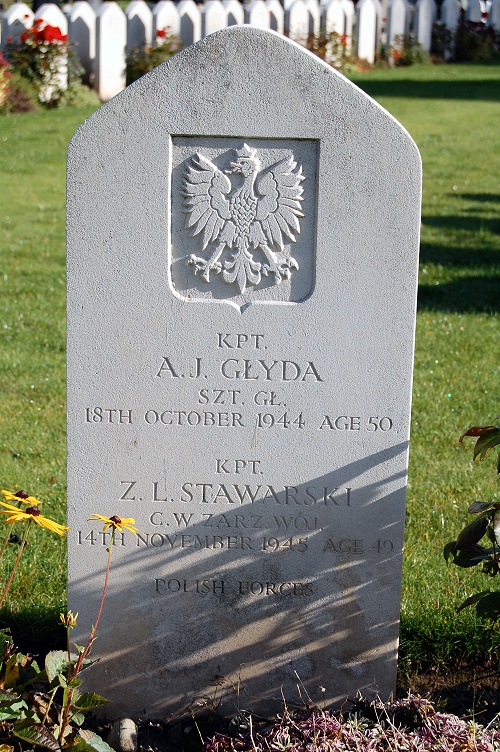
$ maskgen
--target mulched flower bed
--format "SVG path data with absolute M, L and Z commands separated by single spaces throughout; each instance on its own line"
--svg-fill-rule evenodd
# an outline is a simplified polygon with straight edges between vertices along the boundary
M 224 719 L 213 713 L 195 718 L 187 718 L 175 724 L 159 724 L 144 722 L 139 724 L 138 752 L 283 752 L 500 752 L 500 725 L 495 718 L 485 726 L 439 710 L 428 700 L 415 694 L 410 696 L 387 703 L 376 701 L 370 702 L 360 697 L 351 703 L 349 710 L 337 712 L 305 707 L 293 710 L 286 708 L 280 716 L 271 720 L 260 720 L 243 712 L 231 719 Z

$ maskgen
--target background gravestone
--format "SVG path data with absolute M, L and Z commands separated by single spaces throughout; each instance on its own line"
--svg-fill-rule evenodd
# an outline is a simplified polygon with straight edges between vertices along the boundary
M 273 713 L 284 697 L 296 700 L 299 682 L 314 702 L 337 703 L 356 691 L 387 696 L 395 684 L 416 292 L 421 162 L 415 144 L 397 122 L 351 83 L 294 43 L 273 33 L 248 27 L 231 27 L 193 45 L 125 90 L 86 121 L 74 136 L 68 156 L 68 440 L 69 606 L 81 614 L 75 640 L 81 645 L 96 616 L 110 535 L 86 520 L 94 513 L 135 517 L 141 535 L 118 535 L 109 588 L 88 683 L 114 702 L 108 713 L 161 717 L 215 699 L 227 713 L 239 707 Z

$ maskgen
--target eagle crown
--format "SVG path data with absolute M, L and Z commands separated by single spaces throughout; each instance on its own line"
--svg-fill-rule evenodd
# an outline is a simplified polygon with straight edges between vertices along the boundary
M 245 144 L 240 150 L 235 150 L 237 158 L 234 162 L 230 162 L 225 171 L 226 174 L 239 174 L 246 178 L 257 173 L 260 169 L 261 165 L 260 160 L 258 159 L 256 150 Z

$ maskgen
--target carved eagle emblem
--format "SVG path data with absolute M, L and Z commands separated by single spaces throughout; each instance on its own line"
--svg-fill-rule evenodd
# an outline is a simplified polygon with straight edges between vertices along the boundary
M 199 273 L 204 281 L 210 282 L 210 273 L 220 274 L 225 283 L 236 284 L 241 295 L 249 285 L 257 286 L 263 276 L 274 275 L 274 284 L 289 278 L 293 269 L 298 270 L 298 262 L 290 255 L 287 244 L 294 243 L 300 230 L 301 207 L 303 190 L 301 184 L 304 178 L 293 157 L 288 157 L 262 170 L 257 150 L 243 144 L 242 148 L 235 150 L 236 157 L 223 172 L 212 162 L 198 152 L 187 162 L 183 182 L 183 211 L 186 215 L 185 227 L 195 236 L 200 235 L 202 251 L 207 250 L 208 257 L 204 258 L 191 254 L 186 263 L 193 266 L 194 275 Z

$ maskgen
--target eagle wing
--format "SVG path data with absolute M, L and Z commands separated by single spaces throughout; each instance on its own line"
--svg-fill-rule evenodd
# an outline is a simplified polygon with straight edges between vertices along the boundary
M 202 233 L 202 248 L 205 249 L 209 243 L 216 240 L 227 221 L 231 218 L 229 202 L 226 196 L 231 190 L 231 181 L 209 160 L 198 153 L 189 161 L 183 181 L 183 211 L 186 215 L 185 227 L 192 229 L 193 236 Z
M 292 156 L 276 163 L 262 172 L 256 183 L 256 189 L 258 196 L 256 219 L 259 221 L 269 243 L 282 251 L 284 250 L 284 239 L 294 242 L 296 238 L 294 233 L 300 233 L 299 218 L 304 216 L 301 210 L 301 206 L 303 190 L 301 184 L 304 179 L 301 167 L 297 169 L 297 165 Z

